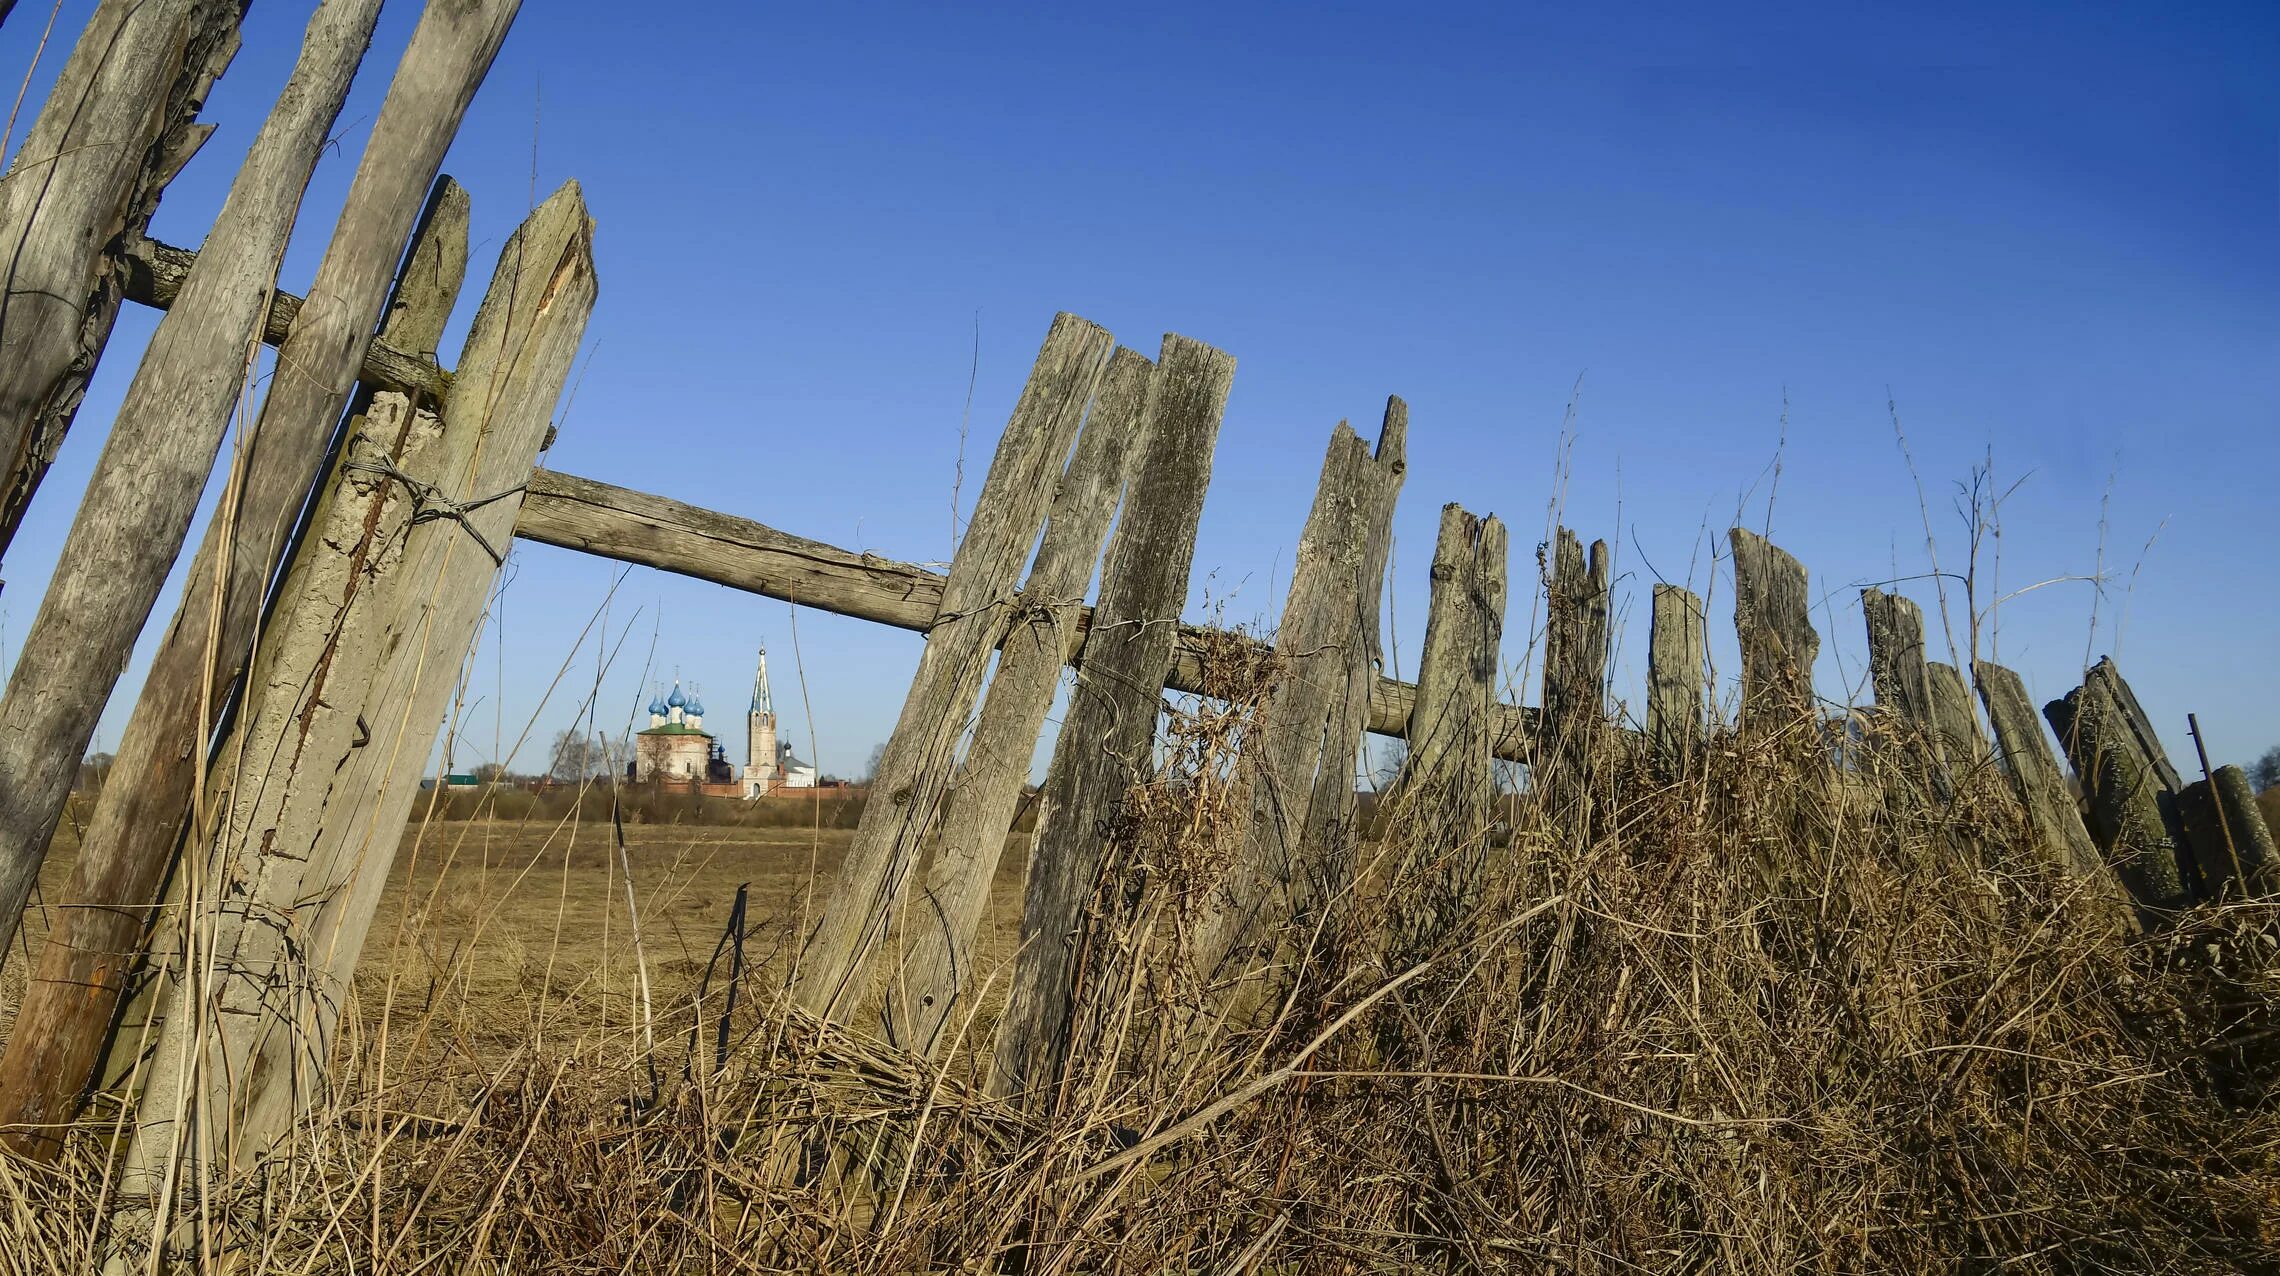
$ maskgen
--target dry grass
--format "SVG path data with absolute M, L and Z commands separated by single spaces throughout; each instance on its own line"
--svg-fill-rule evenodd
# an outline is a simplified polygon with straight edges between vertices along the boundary
M 208 1251 L 248 1272 L 1241 1271 L 2280 1271 L 2280 969 L 2272 904 L 2233 905 L 2154 939 L 2114 939 L 2083 892 L 2037 866 L 1997 775 L 1968 776 L 1953 800 L 1892 802 L 1776 742 L 1720 741 L 1694 773 L 1669 778 L 1609 750 L 1592 781 L 1519 795 L 1495 844 L 1460 848 L 1479 876 L 1424 933 L 1387 904 L 1447 875 L 1397 836 L 1363 844 L 1359 888 L 1282 951 L 1302 960 L 1258 973 L 1257 1013 L 1221 1023 L 1222 997 L 1180 968 L 1193 902 L 1226 860 L 1241 722 L 1218 710 L 1176 723 L 1174 764 L 1117 835 L 1116 956 L 1081 1024 L 1096 1047 L 1059 1107 L 1044 1117 L 986 1096 L 987 1008 L 947 1059 L 922 1065 L 855 1031 L 820 1029 L 775 996 L 813 878 L 819 900 L 845 834 L 655 827 L 628 829 L 652 993 L 647 1033 L 607 827 L 473 822 L 434 825 L 400 861 L 343 1059 L 343 1092 L 263 1174 L 201 1201 Z M 0 1169 L 0 1272 L 70 1270 L 93 1257 L 103 1140 L 91 1132 L 60 1170 Z M 714 950 L 737 883 L 750 881 L 752 929 L 725 1053 L 717 1046 L 730 983 Z M 1009 955 L 1015 877 L 1002 878 L 991 956 Z

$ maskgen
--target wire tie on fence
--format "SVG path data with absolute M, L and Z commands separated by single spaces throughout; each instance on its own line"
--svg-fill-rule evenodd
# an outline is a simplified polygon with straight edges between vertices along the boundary
M 478 498 L 462 501 L 445 496 L 440 488 L 404 471 L 387 459 L 368 460 L 351 457 L 342 461 L 342 471 L 376 474 L 400 483 L 413 498 L 414 512 L 410 521 L 412 525 L 433 521 L 457 522 L 496 565 L 503 565 L 504 556 L 469 519 L 470 514 L 492 503 L 525 492 L 527 482 Z M 350 439 L 350 446 L 370 442 L 360 431 Z

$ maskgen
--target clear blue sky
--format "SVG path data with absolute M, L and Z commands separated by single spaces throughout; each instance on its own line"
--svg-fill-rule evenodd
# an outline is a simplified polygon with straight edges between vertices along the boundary
M 1386 393 L 1412 403 L 1411 465 L 1396 528 L 1393 623 L 1402 673 L 1413 673 L 1438 506 L 1454 500 L 1512 523 L 1515 583 L 1506 657 L 1527 656 L 1534 556 L 1559 479 L 1561 424 L 1574 403 L 1566 521 L 1618 544 L 1619 602 L 1630 618 L 1615 694 L 1636 698 L 1650 583 L 1709 577 L 1708 551 L 1737 513 L 1762 528 L 1787 418 L 1771 527 L 1825 592 L 1823 692 L 1860 679 L 1858 585 L 1927 571 L 1922 516 L 1886 404 L 1896 399 L 1949 570 L 1965 552 L 1952 489 L 1991 454 L 2004 504 L 2000 588 L 2096 571 L 2113 572 L 2094 637 L 2089 584 L 2053 584 L 2000 608 L 2000 653 L 2046 698 L 2073 684 L 2087 651 L 2116 653 L 2177 751 L 2193 709 L 2225 761 L 2280 743 L 2272 516 L 2279 487 L 2280 11 L 2269 5 L 1541 6 L 1165 5 L 1017 13 L 967 5 L 648 6 L 532 0 L 446 165 L 474 193 L 479 270 L 533 198 L 576 176 L 597 215 L 601 302 L 553 465 L 903 559 L 948 558 L 954 471 L 979 325 L 966 502 L 1053 311 L 1085 314 L 1148 354 L 1168 329 L 1226 348 L 1240 360 L 1199 549 L 1196 597 L 1246 621 L 1274 615 L 1327 433 L 1342 416 L 1371 432 Z M 621 726 L 640 700 L 643 661 L 698 682 L 737 760 L 752 647 L 767 639 L 790 737 L 831 771 L 853 772 L 892 723 L 919 640 L 818 614 L 792 621 L 784 605 L 638 570 L 619 587 L 611 623 L 634 625 L 603 694 L 601 720 Z M 475 680 L 462 762 L 501 752 L 534 717 L 533 768 L 576 695 L 541 696 L 617 572 L 610 564 L 526 545 Z M 161 236 L 195 244 L 290 64 L 306 8 L 264 0 L 207 115 L 221 128 L 163 206 Z M 11 658 L 151 317 L 130 314 L 9 564 L 4 619 Z M 395 0 L 309 201 L 283 283 L 305 288 L 416 5 Z M 31 0 L 0 31 L 0 68 L 27 66 L 45 7 Z M 65 0 L 57 30 L 74 34 L 92 0 Z M 133 674 L 105 720 L 106 746 L 124 721 Z M 591 643 L 568 680 L 592 684 Z M 1935 609 L 1928 581 L 1900 587 Z

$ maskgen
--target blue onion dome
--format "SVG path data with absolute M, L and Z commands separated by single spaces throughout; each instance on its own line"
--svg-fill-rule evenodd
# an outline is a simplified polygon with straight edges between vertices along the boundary
M 668 708 L 678 708 L 685 707 L 687 701 L 677 682 L 666 702 Z
M 687 706 L 687 713 L 693 716 L 702 716 L 705 712 L 700 698 L 693 697 Z
M 650 715 L 663 716 L 667 714 L 669 708 L 664 701 L 653 696 L 647 710 Z

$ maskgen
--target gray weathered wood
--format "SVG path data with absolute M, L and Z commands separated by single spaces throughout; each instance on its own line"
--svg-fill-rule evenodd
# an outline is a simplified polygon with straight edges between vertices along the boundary
M 2150 923 L 2192 902 L 2180 861 L 2180 832 L 2175 826 L 2174 795 L 2166 791 L 2136 740 L 2126 711 L 2113 695 L 2109 681 L 2093 676 L 2064 698 L 2045 705 L 2045 714 L 2073 765 L 2082 788 L 2094 837 Z
M 1547 621 L 1542 695 L 1545 727 L 1543 763 L 1547 775 L 1580 776 L 1590 764 L 1605 726 L 1605 695 L 1609 640 L 1610 560 L 1605 541 L 1594 541 L 1587 558 L 1578 536 L 1565 526 L 1556 529 L 1551 555 L 1551 575 L 1547 582 Z
M 1706 617 L 1702 600 L 1689 589 L 1666 583 L 1657 583 L 1653 592 L 1649 653 L 1646 736 L 1653 753 L 1670 773 L 1676 771 L 1701 749 L 1709 700 Z
M 1162 686 L 1172 664 L 1176 621 L 1183 607 L 1218 430 L 1234 373 L 1234 359 L 1198 342 L 1167 334 L 1149 387 L 1142 447 L 1132 460 L 1127 495 L 1103 568 L 1095 625 L 1053 753 L 1027 871 L 1020 938 L 1007 1009 L 997 1040 L 992 1086 L 1000 1094 L 1022 1094 L 1032 1106 L 1046 1103 L 1063 1072 L 1085 940 L 1084 921 L 1108 848 L 1100 830 L 1120 809 L 1131 787 L 1152 774 Z
M 326 895 L 304 881 L 307 847 L 321 824 L 334 773 L 352 757 L 369 706 L 362 704 L 396 617 L 387 613 L 417 503 L 408 487 L 377 469 L 383 463 L 431 486 L 448 481 L 439 420 L 387 391 L 360 413 L 311 517 L 311 531 L 285 576 L 238 716 L 207 783 L 207 809 L 219 813 L 214 837 L 192 849 L 201 861 L 150 950 L 156 974 L 147 1026 L 126 1015 L 120 1033 L 127 1051 L 148 1044 L 139 1119 L 124 1168 L 131 1183 L 158 1173 L 176 1144 L 176 1110 L 206 1128 L 182 1149 L 213 1148 L 225 1162 L 238 1131 L 231 1120 L 265 1012 L 292 1020 L 305 978 L 310 924 Z M 431 352 L 454 306 L 468 261 L 469 204 L 465 191 L 445 178 L 408 256 L 380 335 Z M 186 941 L 194 936 L 201 965 L 188 971 Z M 108 1076 L 125 1071 L 115 1052 Z
M 2179 811 L 2210 899 L 2265 899 L 2280 891 L 2280 857 L 2247 775 L 2235 765 L 2218 768 L 2210 778 L 2188 785 L 2179 795 Z
M 1332 676 L 1326 732 L 1309 807 L 1309 837 L 1315 844 L 1324 890 L 1341 890 L 1352 875 L 1357 759 L 1367 731 L 1371 688 L 1384 664 L 1381 636 L 1381 614 L 1392 541 L 1391 521 L 1406 469 L 1407 405 L 1399 396 L 1389 396 L 1370 470 L 1374 506 L 1364 515 L 1368 538 L 1363 547 L 1361 573 L 1354 592 L 1352 623 L 1356 640 L 1340 649 L 1339 666 L 1326 671 Z
M 422 402 L 439 402 L 443 395 L 449 378 L 436 364 L 432 338 L 417 349 L 398 348 L 383 331 L 369 346 L 358 374 L 359 383 L 372 389 L 403 392 Z M 144 237 L 130 243 L 122 256 L 124 298 L 156 309 L 172 307 L 198 254 Z M 260 336 L 265 345 L 280 346 L 286 341 L 305 301 L 297 295 L 281 291 L 273 294 Z M 444 178 L 439 193 L 458 190 L 457 185 Z M 399 275 L 399 283 L 413 283 L 411 275 Z
M 61 443 L 110 334 L 119 304 L 121 267 L 111 245 L 142 233 L 166 184 L 213 130 L 194 121 L 209 89 L 236 52 L 243 0 L 106 0 L 95 9 L 0 187 L 0 261 L 8 262 L 0 302 L 0 555 L 4 555 L 27 506 Z
M 1956 666 L 1940 662 L 1928 662 L 1927 668 L 1933 727 L 1944 762 L 1951 777 L 1960 785 L 1967 774 L 1979 770 L 1990 760 L 1991 754 L 1987 735 L 1980 725 L 1968 684 Z
M 1871 680 L 1878 710 L 1890 719 L 1894 730 L 1930 747 L 1934 742 L 1934 707 L 1925 647 L 1922 610 L 1913 600 L 1872 587 L 1862 590 L 1861 601 L 1867 632 Z
M 0 704 L 0 952 L 13 933 L 71 783 L 101 714 L 181 547 L 250 366 L 254 336 L 310 175 L 371 37 L 379 0 L 332 0 L 313 16 L 297 63 L 278 101 L 258 132 L 213 228 L 207 249 L 154 334 L 116 417 Z
M 314 484 L 389 291 L 389 283 L 449 139 L 503 38 L 520 0 L 432 0 L 410 38 L 310 292 L 325 301 L 301 308 L 256 423 L 233 517 L 212 522 L 188 573 L 186 594 L 161 640 L 116 757 L 138 783 L 108 786 L 96 807 L 40 965 L 56 984 L 43 994 L 37 975 L 24 1007 L 50 996 L 37 1048 L 19 1031 L 0 1060 L 0 1118 L 43 1123 L 70 1109 L 95 1059 L 151 909 L 157 903 L 207 754 L 199 727 L 224 703 L 250 648 L 266 583 Z M 73 1060 L 74 1068 L 48 1067 L 32 1053 Z
M 748 519 L 572 475 L 542 471 L 534 475 L 516 532 L 521 538 L 666 571 L 837 614 L 920 632 L 929 629 L 940 606 L 943 576 L 914 565 L 793 536 Z M 1205 694 L 1205 654 L 1235 642 L 1263 646 L 1223 630 L 1182 624 L 1166 686 L 1191 694 Z M 1380 676 L 1370 691 L 1368 730 L 1384 735 L 1402 736 L 1415 708 L 1415 684 Z M 1538 712 L 1533 708 L 1501 703 L 1492 710 L 1494 756 L 1513 762 L 1528 758 Z M 1077 619 L 1079 633 L 1090 634 L 1089 608 Z
M 1318 834 L 1327 822 L 1315 816 L 1318 771 L 1337 754 L 1324 743 L 1343 723 L 1350 662 L 1367 649 L 1370 634 L 1361 620 L 1365 606 L 1373 616 L 1377 603 L 1361 598 L 1373 575 L 1370 555 L 1393 505 L 1384 488 L 1399 481 L 1399 472 L 1378 459 L 1344 421 L 1333 433 L 1313 505 L 1299 543 L 1286 603 L 1276 635 L 1273 681 L 1248 748 L 1256 759 L 1250 816 L 1241 849 L 1211 892 L 1196 949 L 1197 969 L 1210 979 L 1244 968 L 1271 949 L 1282 926 L 1337 889 L 1340 871 Z M 1330 786 L 1352 789 L 1350 760 L 1344 773 L 1327 777 Z
M 1038 555 L 1023 588 L 1018 621 L 1007 635 L 940 827 L 933 866 L 906 925 L 907 954 L 889 986 L 887 1027 L 890 1039 L 925 1056 L 935 1053 L 946 1026 L 954 1028 L 973 980 L 973 948 L 1040 732 L 1077 636 L 1076 622 L 1101 557 L 1102 546 L 1123 489 L 1128 458 L 1144 441 L 1146 397 L 1155 365 L 1133 350 L 1117 348 L 1053 502 Z
M 927 829 L 936 816 L 953 769 L 954 749 L 969 720 L 990 656 L 1009 629 L 1020 572 L 1036 542 L 1056 476 L 1061 473 L 1113 346 L 1108 332 L 1070 314 L 1056 318 L 999 444 L 965 534 L 954 554 L 939 611 L 873 781 L 873 793 L 797 965 L 794 988 L 800 1004 L 824 1018 L 842 1017 L 865 992 L 871 957 L 889 938 Z
M 305 927 L 306 964 L 296 998 L 284 1006 L 264 1004 L 232 1119 L 241 1168 L 287 1131 L 294 1113 L 320 1097 L 337 1024 L 392 862 L 416 798 L 432 744 L 458 689 L 460 671 L 487 608 L 498 565 L 482 546 L 507 549 L 523 484 L 547 432 L 596 298 L 591 219 L 575 182 L 541 203 L 507 243 L 462 349 L 437 436 L 409 455 L 440 489 L 431 509 L 468 508 L 463 517 L 421 520 L 406 537 L 401 561 L 371 600 L 370 624 L 352 626 L 371 654 L 335 676 L 332 730 L 363 723 L 339 761 L 324 791 L 322 809 L 301 808 L 274 840 L 304 847 L 296 925 Z M 329 758 L 308 758 L 301 770 L 322 776 Z M 415 435 L 437 428 L 416 418 Z
M 1383 800 L 1387 845 L 1397 847 L 1408 860 L 1393 900 L 1399 946 L 1407 955 L 1428 952 L 1450 922 L 1474 902 L 1485 855 L 1493 795 L 1489 710 L 1495 701 L 1507 591 L 1508 535 L 1500 519 L 1476 517 L 1454 503 L 1444 506 L 1432 568 L 1428 616 L 1419 668 L 1417 708 L 1408 729 L 1409 748 L 1401 771 Z
M 1810 623 L 1807 573 L 1795 558 L 1756 534 L 1739 527 L 1730 530 L 1735 576 L 1735 623 L 1741 651 L 1742 675 L 1741 728 L 1750 734 L 1817 727 L 1818 712 L 1812 688 L 1812 670 L 1820 642 Z
M 2163 792 L 2173 794 L 2183 787 L 2182 777 L 2168 757 L 2156 731 L 2130 686 L 2110 656 L 2101 659 L 2086 673 L 2086 681 L 2102 682 L 2106 694 L 2112 698 L 2129 730 L 2129 737 Z
M 2047 863 L 2083 881 L 2105 885 L 2118 882 L 2104 862 L 2077 807 L 2020 676 L 2013 669 L 1982 660 L 1974 665 L 1975 681 L 1994 734 L 1996 754 L 2026 814 L 2037 847 Z

